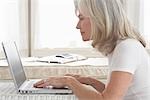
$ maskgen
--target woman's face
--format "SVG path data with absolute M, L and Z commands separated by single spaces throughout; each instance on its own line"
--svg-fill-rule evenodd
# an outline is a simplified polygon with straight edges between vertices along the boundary
M 87 17 L 83 16 L 79 11 L 78 19 L 79 17 L 79 20 L 76 27 L 78 29 L 80 29 L 80 31 L 82 38 L 83 41 L 89 41 L 90 39 L 91 25 L 89 17 Z

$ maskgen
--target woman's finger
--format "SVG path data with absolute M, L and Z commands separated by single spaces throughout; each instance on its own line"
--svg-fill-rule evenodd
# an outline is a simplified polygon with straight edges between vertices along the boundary
M 37 87 L 41 87 L 47 85 L 49 81 L 47 80 L 49 79 L 44 79 L 40 81 L 39 81 L 32 86 Z
M 35 86 L 39 88 L 44 88 L 50 85 L 48 84 L 50 83 L 46 82 L 45 83 Z

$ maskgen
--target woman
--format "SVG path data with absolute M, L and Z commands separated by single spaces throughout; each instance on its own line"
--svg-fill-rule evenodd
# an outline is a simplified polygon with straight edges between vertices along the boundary
M 150 58 L 148 54 L 145 49 L 146 44 L 142 38 L 136 30 L 132 27 L 127 18 L 121 4 L 120 0 L 75 0 L 76 13 L 79 18 L 79 21 L 77 25 L 77 29 L 80 29 L 81 34 L 84 41 L 92 40 L 92 46 L 105 55 L 109 60 L 109 64 L 110 72 L 108 76 L 108 81 L 106 85 L 101 82 L 100 81 L 90 77 L 84 77 L 77 75 L 68 75 L 60 77 L 50 77 L 46 80 L 42 80 L 33 85 L 36 87 L 45 87 L 51 85 L 55 87 L 59 87 L 68 86 L 79 99 L 80 100 L 150 100 L 150 79 L 147 78 L 150 74 Z M 95 90 L 92 90 L 82 84 L 88 84 L 95 88 Z

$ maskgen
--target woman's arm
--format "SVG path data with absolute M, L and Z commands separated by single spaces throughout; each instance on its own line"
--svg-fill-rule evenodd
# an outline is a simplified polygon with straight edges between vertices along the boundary
M 85 84 L 90 85 L 95 88 L 95 89 L 101 93 L 103 92 L 105 88 L 105 84 L 96 79 L 89 77 L 82 77 L 78 80 L 82 83 L 82 82 Z M 86 83 L 83 82 L 85 81 Z
M 59 77 L 52 77 L 48 78 L 46 82 L 43 80 L 40 81 L 33 86 L 38 87 L 45 87 L 49 85 L 51 85 L 55 87 L 57 87 L 68 86 L 79 99 L 80 100 L 122 100 L 127 91 L 129 86 L 130 86 L 132 79 L 132 74 L 131 74 L 127 72 L 116 71 L 112 72 L 111 76 L 110 81 L 104 91 L 101 93 L 95 90 L 93 90 L 80 83 L 80 82 L 73 77 L 69 76 Z
M 70 74 L 65 75 L 67 76 L 71 76 L 77 79 L 80 83 L 92 86 L 94 88 L 101 93 L 102 93 L 105 88 L 105 84 L 94 78 L 90 77 L 86 77 L 78 75 Z
M 132 79 L 132 74 L 131 74 L 127 72 L 115 71 L 113 72 L 112 72 L 111 76 L 110 81 L 107 86 L 106 89 L 101 93 L 97 93 L 99 92 L 92 91 L 85 87 L 80 84 L 79 83 L 78 81 L 73 79 L 69 79 L 67 84 L 74 92 L 80 100 L 88 100 L 89 97 L 89 100 L 122 100 L 127 91 L 129 86 L 130 86 Z M 94 99 L 91 99 L 92 98 Z
M 68 77 L 66 82 L 68 83 L 66 83 L 69 87 L 69 88 L 73 90 L 73 93 L 77 96 L 79 100 L 104 100 L 101 94 L 97 91 L 87 87 L 88 86 L 86 86 L 82 84 L 74 78 L 73 77 L 69 77 L 69 79 Z

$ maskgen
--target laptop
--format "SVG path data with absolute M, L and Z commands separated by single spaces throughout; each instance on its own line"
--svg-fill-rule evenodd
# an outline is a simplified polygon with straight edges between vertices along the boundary
M 40 93 L 57 94 L 68 94 L 72 93 L 72 90 L 71 90 L 67 88 L 54 88 L 51 86 L 44 88 L 37 88 L 33 87 L 33 84 L 42 79 L 27 79 L 26 75 L 25 74 L 24 68 L 22 64 L 20 56 L 15 42 L 11 42 L 9 43 L 2 43 L 2 46 L 8 63 L 8 65 L 10 69 L 11 74 L 14 81 L 15 87 L 17 90 L 17 92 L 22 93 Z

